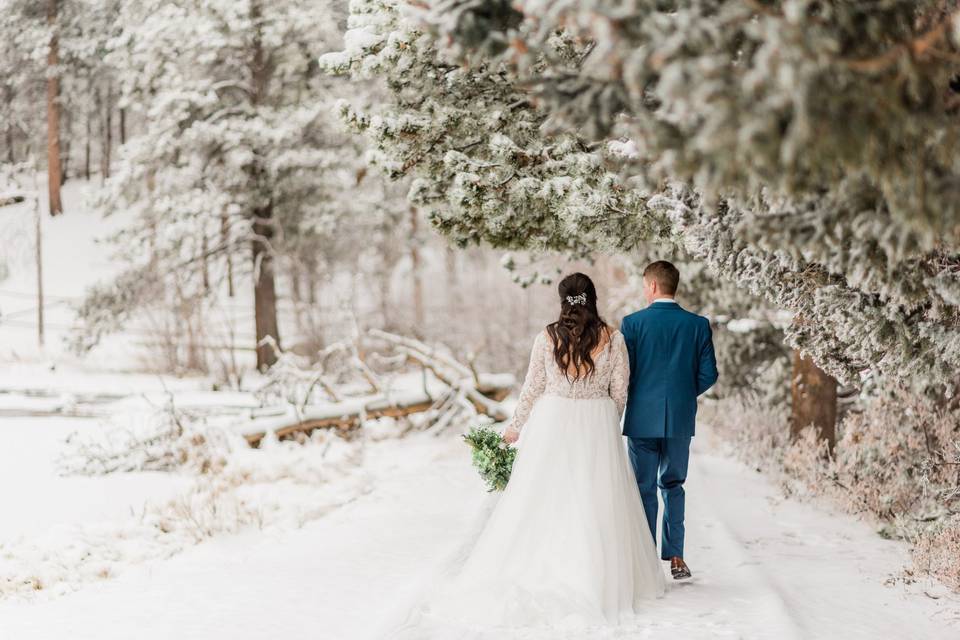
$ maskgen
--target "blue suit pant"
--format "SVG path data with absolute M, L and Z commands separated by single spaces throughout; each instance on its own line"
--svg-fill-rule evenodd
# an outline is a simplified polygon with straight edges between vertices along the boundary
M 685 495 L 683 486 L 686 479 L 689 456 L 690 437 L 670 438 L 652 438 L 628 437 L 628 453 L 636 478 L 643 505 L 652 536 L 655 541 L 658 509 L 657 490 L 659 488 L 664 505 L 662 520 L 661 558 L 667 560 L 674 556 L 683 557 Z

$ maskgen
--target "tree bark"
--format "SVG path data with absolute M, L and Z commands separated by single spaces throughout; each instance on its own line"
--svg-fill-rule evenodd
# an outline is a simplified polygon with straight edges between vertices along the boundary
M 210 289 L 209 258 L 209 245 L 207 236 L 204 230 L 201 240 L 202 266 L 202 282 L 204 293 L 209 295 Z
M 48 0 L 47 7 L 47 19 L 53 30 L 49 47 L 47 65 L 47 144 L 49 211 L 51 215 L 57 215 L 63 212 L 61 196 L 60 132 L 59 77 L 58 65 L 59 61 L 59 47 L 57 21 L 58 13 L 58 0 Z
M 14 146 L 14 142 L 13 129 L 12 125 L 8 125 L 6 132 L 7 162 L 11 164 L 15 164 Z
M 257 368 L 262 371 L 275 363 L 278 357 L 273 345 L 263 342 L 272 338 L 276 348 L 280 348 L 280 342 L 276 306 L 275 275 L 275 266 L 274 257 L 268 242 L 273 238 L 274 229 L 272 217 L 272 205 L 268 204 L 255 212 L 253 248 L 255 315 Z
M 230 239 L 229 219 L 225 212 L 221 216 L 221 241 L 225 248 L 228 290 L 228 296 L 232 299 L 235 295 L 234 283 L 233 262 L 232 258 L 233 248 Z
M 277 356 L 274 346 L 279 350 L 280 344 L 276 304 L 274 253 L 270 245 L 275 229 L 272 204 L 269 199 L 268 185 L 264 184 L 264 170 L 260 167 L 254 167 L 252 181 L 258 196 L 267 198 L 265 205 L 253 208 L 253 258 L 255 287 L 254 291 L 257 367 L 262 371 L 276 362 Z M 255 109 L 265 99 L 269 76 L 269 71 L 263 47 L 262 32 L 262 9 L 260 0 L 252 0 L 250 11 L 254 32 L 250 69 L 253 89 L 251 99 Z M 276 345 L 264 344 L 270 337 Z
M 121 145 L 125 144 L 126 140 L 126 109 L 122 107 L 119 111 L 119 131 L 120 141 L 119 139 Z
M 72 138 L 71 134 L 72 124 L 72 113 L 70 109 L 65 109 L 61 105 L 61 118 L 62 124 L 61 139 L 61 188 L 68 180 L 70 175 L 70 163 L 72 144 Z
M 8 114 L 12 114 L 6 121 L 5 133 L 6 155 L 8 163 L 15 164 L 15 155 L 14 146 L 15 142 L 14 133 L 14 127 L 12 115 L 13 110 L 14 98 L 13 88 L 6 86 L 6 99 Z
M 90 113 L 87 113 L 86 118 L 86 135 L 84 161 L 84 175 L 86 180 L 90 181 L 91 152 L 92 122 L 92 117 Z
M 813 425 L 819 430 L 820 439 L 827 441 L 830 451 L 834 447 L 836 436 L 837 402 L 837 381 L 817 367 L 810 358 L 801 356 L 800 352 L 795 350 L 793 356 L 791 437 L 795 439 L 804 428 Z
M 112 144 L 112 102 L 113 98 L 112 93 L 112 87 L 108 84 L 106 91 L 106 97 L 103 103 L 103 117 L 101 165 L 101 175 L 104 180 L 110 177 L 111 154 Z

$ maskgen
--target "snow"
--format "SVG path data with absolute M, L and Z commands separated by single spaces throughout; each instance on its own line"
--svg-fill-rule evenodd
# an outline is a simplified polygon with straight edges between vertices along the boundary
M 32 200 L 14 206 L 4 207 L 0 213 L 5 225 L 4 244 L 0 254 L 11 275 L 0 282 L 0 360 L 41 360 L 62 353 L 63 340 L 75 322 L 74 306 L 80 302 L 87 286 L 116 274 L 119 266 L 111 260 L 113 249 L 102 241 L 121 227 L 125 221 L 121 218 L 103 218 L 89 211 L 88 199 L 96 188 L 96 184 L 78 180 L 69 180 L 62 190 L 66 210 L 63 215 L 52 217 L 46 213 L 46 189 L 42 188 L 41 211 L 44 294 L 45 302 L 46 350 L 37 348 L 36 290 L 34 213 Z M 113 357 L 124 354 L 119 348 L 110 352 Z
M 0 520 L 0 550 L 17 537 L 35 538 L 54 527 L 82 521 L 100 522 L 127 517 L 131 510 L 140 508 L 145 501 L 163 497 L 183 483 L 181 479 L 168 474 L 144 473 L 122 473 L 93 477 L 60 477 L 54 460 L 64 438 L 75 429 L 92 429 L 97 427 L 95 420 L 57 417 L 0 418 L 0 468 L 4 486 L 4 516 Z
M 613 140 L 608 142 L 607 148 L 610 153 L 614 155 L 618 155 L 630 159 L 635 159 L 640 156 L 640 152 L 636 143 L 632 140 L 620 141 L 622 140 Z
M 302 519 L 278 518 L 268 527 L 247 526 L 185 547 L 173 556 L 129 557 L 111 565 L 116 573 L 107 579 L 95 579 L 60 597 L 0 600 L 3 637 L 109 640 L 113 638 L 258 639 L 266 637 L 319 640 L 380 638 L 383 628 L 392 624 L 432 578 L 437 567 L 472 528 L 493 501 L 470 466 L 468 450 L 453 432 L 437 438 L 421 432 L 402 439 L 367 440 L 361 457 L 352 460 L 363 489 L 344 493 L 320 513 Z M 637 628 L 591 634 L 590 638 L 864 638 L 891 637 L 955 638 L 960 631 L 960 601 L 931 585 L 884 584 L 899 572 L 907 558 L 904 544 L 879 538 L 867 524 L 813 505 L 784 500 L 759 473 L 715 452 L 719 447 L 705 427 L 695 441 L 688 487 L 688 560 L 696 576 L 689 583 L 672 583 L 666 598 L 651 603 Z M 280 485 L 261 484 L 288 515 L 314 502 L 308 493 Z M 43 496 L 44 512 L 63 513 L 61 506 L 83 492 L 65 496 L 52 491 Z M 36 464 L 37 459 L 0 470 L 7 485 Z M 347 466 L 314 481 L 341 490 Z M 305 463 L 315 446 L 288 450 L 286 462 Z M 21 506 L 8 515 L 39 524 L 36 514 Z M 97 479 L 115 483 L 112 492 L 135 476 L 155 477 L 162 474 L 126 474 L 126 478 Z M 516 638 L 561 638 L 556 634 L 517 633 Z M 49 455 L 57 436 L 52 428 L 42 448 Z M 87 505 L 90 522 L 105 517 L 94 505 Z M 27 433 L 28 418 L 9 431 Z M 84 508 L 78 507 L 68 517 L 79 519 Z M 116 508 L 114 526 L 124 522 Z
M 28 487 L 28 491 L 11 492 L 0 533 L 0 600 L 21 601 L 53 599 L 86 588 L 90 583 L 122 575 L 130 568 L 168 558 L 204 541 L 244 531 L 287 531 L 320 517 L 368 489 L 363 467 L 358 464 L 362 446 L 322 431 L 307 445 L 265 439 L 260 449 L 250 449 L 242 438 L 208 426 L 202 431 L 209 448 L 224 461 L 223 469 L 208 473 L 135 471 L 91 476 L 65 475 L 60 460 L 70 448 L 63 438 L 75 430 L 90 438 L 99 430 L 107 433 L 114 425 L 86 419 L 29 417 L 2 421 L 5 446 L 0 460 L 4 485 Z M 113 422 L 134 421 L 138 416 L 132 412 Z

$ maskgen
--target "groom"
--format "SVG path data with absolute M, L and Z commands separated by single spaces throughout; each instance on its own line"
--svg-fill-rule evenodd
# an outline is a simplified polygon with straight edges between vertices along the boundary
M 674 300 L 679 281 L 679 273 L 673 263 L 658 261 L 648 265 L 643 274 L 644 294 L 649 306 L 624 318 L 621 327 L 629 355 L 630 377 L 623 432 L 628 438 L 628 450 L 650 529 L 655 541 L 658 508 L 657 491 L 658 486 L 663 499 L 661 559 L 671 561 L 671 574 L 676 579 L 690 578 L 692 574 L 683 559 L 684 529 L 684 482 L 686 478 L 691 438 L 694 434 L 697 398 L 714 384 L 718 378 L 710 325 L 707 319 L 685 310 Z

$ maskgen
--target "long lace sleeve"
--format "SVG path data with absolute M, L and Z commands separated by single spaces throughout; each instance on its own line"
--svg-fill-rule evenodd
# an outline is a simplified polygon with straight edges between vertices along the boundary
M 612 366 L 610 382 L 610 395 L 617 407 L 618 413 L 622 415 L 625 408 L 628 393 L 630 373 L 629 358 L 625 341 L 622 333 L 616 331 L 611 338 L 612 342 Z
M 504 433 L 514 432 L 518 434 L 526 422 L 535 402 L 543 393 L 546 386 L 546 380 L 545 359 L 544 355 L 548 340 L 544 332 L 540 332 L 535 339 L 531 352 L 528 368 L 521 390 L 515 412 Z

